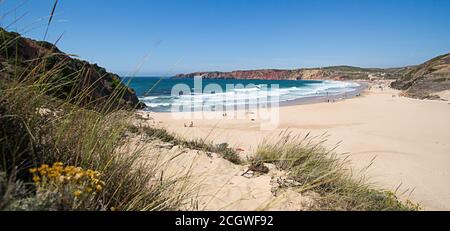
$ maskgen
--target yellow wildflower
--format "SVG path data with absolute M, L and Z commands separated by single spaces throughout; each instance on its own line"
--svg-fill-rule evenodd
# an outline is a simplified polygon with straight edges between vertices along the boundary
M 77 173 L 74 178 L 76 180 L 78 180 L 83 177 L 83 173 L 81 172 L 79 173 Z
M 49 166 L 45 164 L 43 164 L 43 166 L 42 164 L 40 168 L 38 168 L 38 171 L 43 171 L 49 168 Z
M 53 167 L 57 167 L 65 165 L 61 162 L 57 162 L 53 164 Z
M 100 179 L 101 173 L 92 169 L 84 170 L 83 168 L 74 166 L 66 166 L 61 162 L 56 162 L 49 167 L 49 165 L 44 164 L 37 168 L 33 168 L 29 170 L 38 189 L 42 190 L 49 189 L 64 193 L 68 188 L 75 197 L 79 197 L 85 193 L 90 195 L 94 192 L 101 192 L 106 183 Z
M 33 179 L 34 182 L 39 182 L 40 181 L 40 177 L 38 176 L 34 176 Z
M 74 196 L 77 197 L 81 196 L 82 192 L 83 191 L 77 190 L 74 192 Z

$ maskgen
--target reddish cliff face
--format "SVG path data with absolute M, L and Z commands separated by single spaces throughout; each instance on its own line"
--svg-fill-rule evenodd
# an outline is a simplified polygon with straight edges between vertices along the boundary
M 332 73 L 324 70 L 316 69 L 306 70 L 308 69 L 300 70 L 282 70 L 268 69 L 266 70 L 254 70 L 244 71 L 222 72 L 199 72 L 187 74 L 181 74 L 174 77 L 179 78 L 192 78 L 197 76 L 201 76 L 205 78 L 214 79 L 253 79 L 276 80 L 289 80 L 312 79 L 327 79 L 332 77 Z
M 385 72 L 384 70 L 378 69 L 369 69 L 344 66 L 335 66 L 337 67 L 314 68 L 306 69 L 284 70 L 271 69 L 259 70 L 236 71 L 230 72 L 199 72 L 187 74 L 181 74 L 174 77 L 177 78 L 192 78 L 198 76 L 202 76 L 203 78 L 214 79 L 254 79 L 277 80 L 307 80 L 332 79 L 337 80 L 360 79 L 368 79 L 369 74 Z
M 231 77 L 241 79 L 289 79 L 293 78 L 290 71 L 282 70 L 258 70 L 256 71 L 236 71 L 229 73 Z
M 222 72 L 201 72 L 186 74 L 177 75 L 176 78 L 192 78 L 197 76 L 201 76 L 205 78 L 218 79 L 226 79 L 230 78 L 235 79 L 268 79 L 272 80 L 279 79 L 296 79 L 291 75 L 291 71 L 283 70 L 258 70 L 254 71 L 244 71 Z

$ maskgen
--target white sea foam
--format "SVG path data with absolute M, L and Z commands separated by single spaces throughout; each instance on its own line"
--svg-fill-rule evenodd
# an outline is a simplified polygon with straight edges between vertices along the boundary
M 192 95 L 170 96 L 154 96 L 142 97 L 139 99 L 143 102 L 152 110 L 168 111 L 173 106 L 185 106 L 192 107 L 196 109 L 216 107 L 227 106 L 235 106 L 246 105 L 267 103 L 276 101 L 278 103 L 296 100 L 304 98 L 330 96 L 354 92 L 360 85 L 356 83 L 348 82 L 325 81 L 318 83 L 312 83 L 299 87 L 296 86 L 288 88 L 273 88 L 262 86 L 239 89 L 234 89 L 228 92 L 208 93 L 201 94 L 197 93 L 193 93 Z

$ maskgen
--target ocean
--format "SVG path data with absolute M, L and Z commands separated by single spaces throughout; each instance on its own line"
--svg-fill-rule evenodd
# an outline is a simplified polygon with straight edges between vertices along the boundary
M 305 80 L 247 80 L 225 79 L 183 79 L 152 77 L 128 77 L 121 80 L 135 90 L 140 100 L 147 105 L 146 111 L 162 112 L 179 111 L 196 111 L 201 110 L 214 111 L 232 107 L 244 107 L 248 108 L 259 107 L 262 105 L 280 105 L 292 103 L 312 102 L 319 100 L 335 99 L 339 97 L 347 98 L 359 94 L 362 87 L 360 84 L 352 82 Z

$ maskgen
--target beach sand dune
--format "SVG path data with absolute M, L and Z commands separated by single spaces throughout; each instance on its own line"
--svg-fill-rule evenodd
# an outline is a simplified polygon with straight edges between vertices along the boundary
M 218 211 L 250 211 L 269 210 L 280 211 L 305 210 L 314 205 L 314 193 L 300 193 L 289 188 L 280 188 L 280 182 L 289 182 L 286 172 L 276 169 L 275 165 L 265 164 L 271 170 L 266 174 L 259 174 L 255 172 L 249 171 L 249 165 L 236 165 L 214 153 L 190 149 L 157 140 L 153 141 L 142 140 L 134 138 L 131 145 L 124 148 L 144 147 L 143 152 L 147 154 L 141 159 L 153 164 L 154 169 L 162 169 L 154 177 L 153 181 L 158 182 L 161 178 L 168 179 L 186 179 L 174 185 L 174 195 L 178 192 L 178 186 L 183 187 L 182 192 L 189 195 L 183 205 L 183 210 Z M 127 148 L 122 152 L 127 153 Z
M 404 199 L 408 198 L 419 203 L 425 210 L 450 210 L 450 105 L 444 101 L 417 100 L 398 96 L 400 92 L 390 89 L 373 88 L 361 97 L 339 101 L 335 103 L 322 103 L 288 106 L 279 108 L 279 126 L 273 130 L 261 130 L 259 120 L 254 114 L 243 111 L 240 119 L 232 119 L 232 114 L 222 118 L 208 119 L 174 119 L 175 114 L 165 113 L 151 113 L 152 117 L 162 126 L 171 131 L 190 139 L 205 139 L 218 144 L 226 142 L 235 147 L 243 149 L 243 158 L 254 153 L 259 143 L 271 139 L 275 140 L 279 133 L 288 129 L 293 133 L 299 133 L 304 134 L 310 132 L 314 135 L 328 134 L 326 145 L 332 147 L 339 143 L 338 152 L 350 154 L 351 166 L 355 172 L 365 169 L 375 157 L 374 163 L 367 172 L 371 182 L 376 186 L 386 189 L 393 190 L 398 189 L 397 193 Z M 182 125 L 191 121 L 195 125 L 191 128 Z

